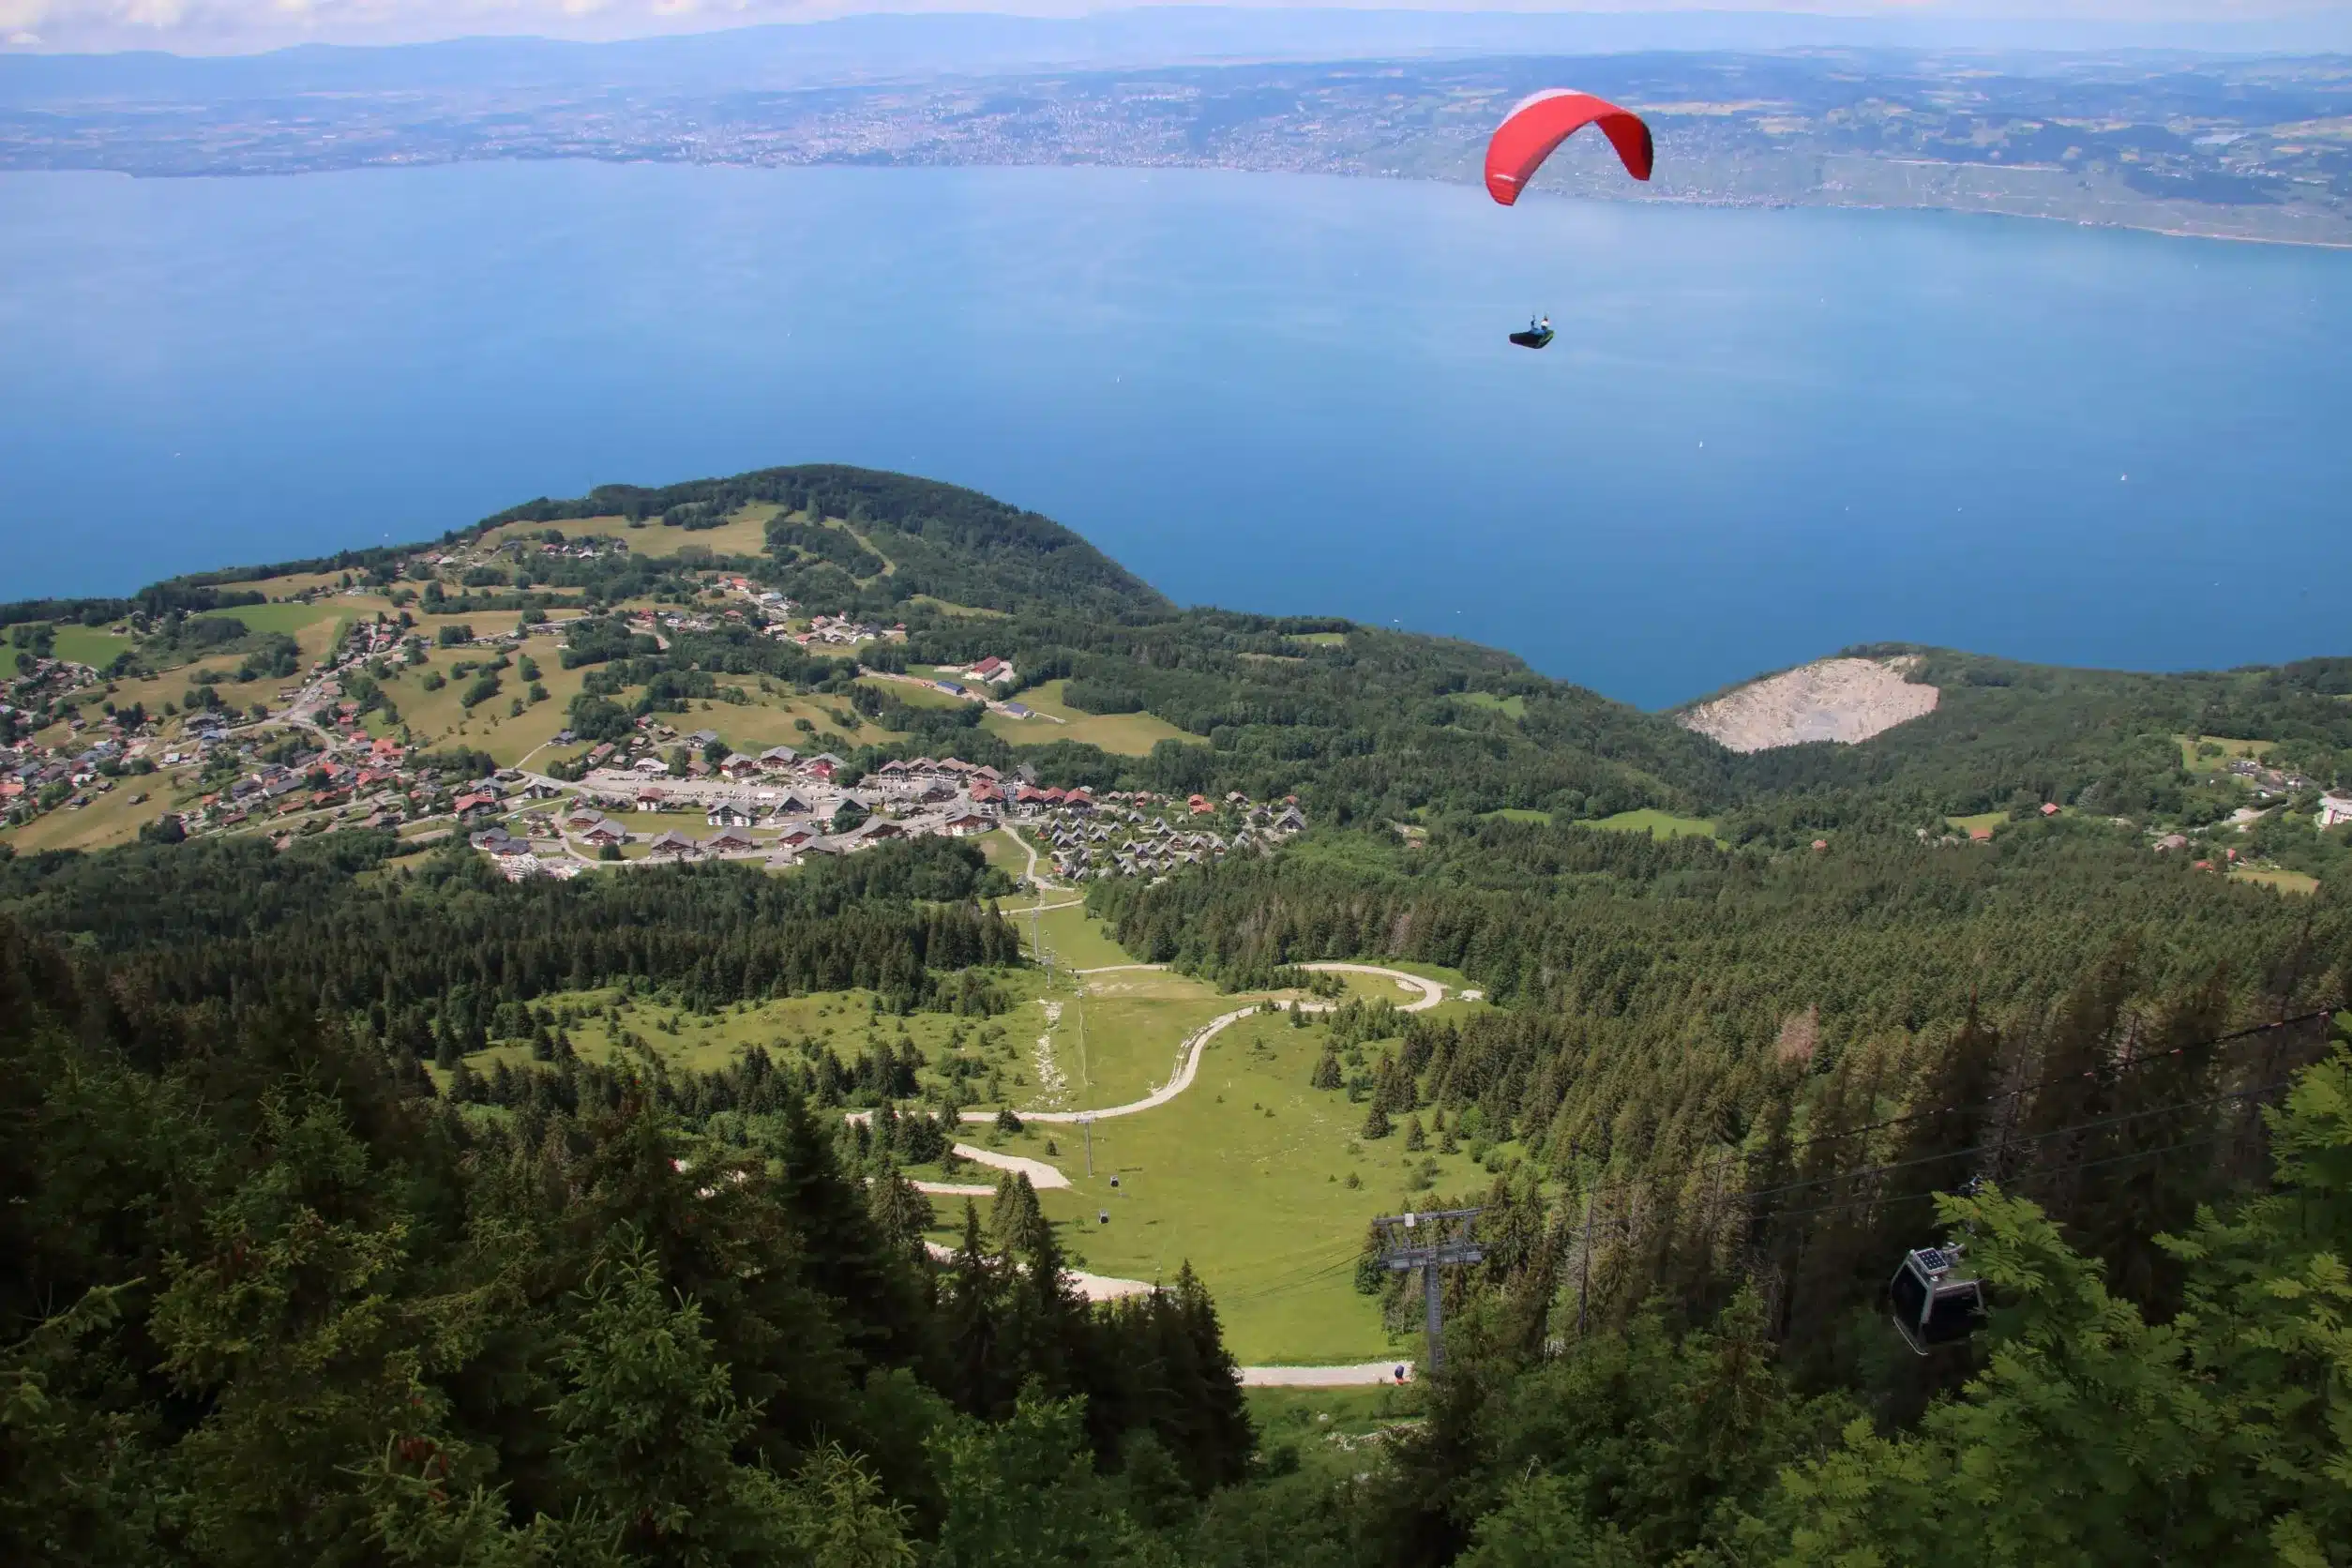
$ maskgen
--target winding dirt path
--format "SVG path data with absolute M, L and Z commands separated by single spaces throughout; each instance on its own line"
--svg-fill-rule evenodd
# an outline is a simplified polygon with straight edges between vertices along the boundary
M 1206 1045 L 1225 1029 L 1260 1011 L 1258 1003 L 1220 1015 L 1198 1030 L 1179 1047 L 1184 1055 L 1178 1071 L 1168 1083 L 1141 1099 L 1118 1106 L 1089 1110 L 1017 1112 L 1024 1122 L 1070 1124 L 1084 1119 L 1106 1119 L 1139 1113 L 1169 1103 L 1193 1084 Z M 1419 994 L 1398 1010 L 1418 1013 L 1434 1007 L 1445 998 L 1443 984 L 1383 966 L 1341 962 L 1316 962 L 1296 966 L 1310 971 L 1382 975 Z M 961 1119 L 968 1123 L 993 1122 L 994 1112 L 966 1110 Z M 1333 1011 L 1337 1004 L 1325 1003 L 1303 1003 L 1298 1005 L 1309 1012 Z M 1094 973 L 1124 969 L 1158 969 L 1161 965 L 1123 965 L 1080 972 Z

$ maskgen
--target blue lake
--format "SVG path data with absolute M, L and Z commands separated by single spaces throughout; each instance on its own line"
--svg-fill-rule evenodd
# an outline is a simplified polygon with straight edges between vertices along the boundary
M 463 166 L 272 179 L 138 182 L 101 174 L 0 174 L 0 596 L 120 591 L 173 572 L 434 534 L 527 497 L 818 460 L 898 468 L 974 486 L 1068 522 L 1184 602 L 1342 614 L 1498 643 L 1546 671 L 1654 707 L 1859 641 L 1901 638 L 2063 662 L 2176 669 L 2352 651 L 2352 255 L 1930 214 L 1701 209 L 1534 200 L 1506 212 L 1471 187 L 1194 172 L 1093 170 L 761 171 L 581 164 Z M 1539 354 L 1502 341 L 1532 309 L 1549 309 L 1561 337 Z

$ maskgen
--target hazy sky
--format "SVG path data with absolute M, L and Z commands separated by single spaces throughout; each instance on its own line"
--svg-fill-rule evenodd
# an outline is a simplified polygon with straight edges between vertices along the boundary
M 359 43 L 411 41 L 492 33 L 609 38 L 776 22 L 806 21 L 867 11 L 977 10 L 1038 15 L 1068 15 L 1108 8 L 1079 0 L 0 0 L 0 45 L 23 49 L 162 49 L 185 53 L 239 52 L 309 41 Z M 1651 11 L 1693 10 L 1805 11 L 1846 16 L 1891 15 L 2192 23 L 2341 16 L 2352 11 L 2352 0 L 1595 0 L 1575 5 L 1525 0 L 1385 0 L 1404 8 L 1433 10 Z M 1322 0 L 1369 8 L 1384 0 Z M 1283 0 L 1238 0 L 1244 4 L 1280 4 Z

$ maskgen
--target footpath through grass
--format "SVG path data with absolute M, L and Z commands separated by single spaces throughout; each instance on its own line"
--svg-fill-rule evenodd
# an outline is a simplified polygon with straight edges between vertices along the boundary
M 1154 1110 L 1093 1124 L 1094 1177 L 1084 1175 L 1078 1128 L 1051 1129 L 1074 1186 L 1043 1194 L 1048 1215 L 1063 1222 L 1069 1244 L 1093 1272 L 1149 1280 L 1169 1278 L 1188 1259 L 1214 1293 L 1231 1347 L 1245 1364 L 1346 1363 L 1388 1356 L 1396 1349 L 1380 1324 L 1379 1301 L 1354 1289 L 1354 1265 L 1369 1220 L 1440 1191 L 1475 1190 L 1490 1180 L 1467 1155 L 1408 1153 L 1402 1130 L 1376 1142 L 1360 1138 L 1365 1110 L 1338 1091 L 1313 1091 L 1307 1084 L 1327 1032 L 1321 1027 L 1294 1028 L 1279 1015 L 1247 1019 L 1214 1037 L 1192 1089 Z M 1480 1004 L 1447 1003 L 1445 1012 L 1465 1011 Z

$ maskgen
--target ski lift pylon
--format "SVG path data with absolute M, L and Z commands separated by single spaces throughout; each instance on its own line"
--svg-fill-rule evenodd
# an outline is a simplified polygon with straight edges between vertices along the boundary
M 1912 1351 L 1924 1357 L 1937 1348 L 1965 1341 L 1983 1325 L 1986 1311 L 1981 1282 L 1972 1277 L 1958 1277 L 1962 1248 L 1956 1244 L 1915 1249 L 1907 1253 L 1887 1287 L 1892 1320 Z

